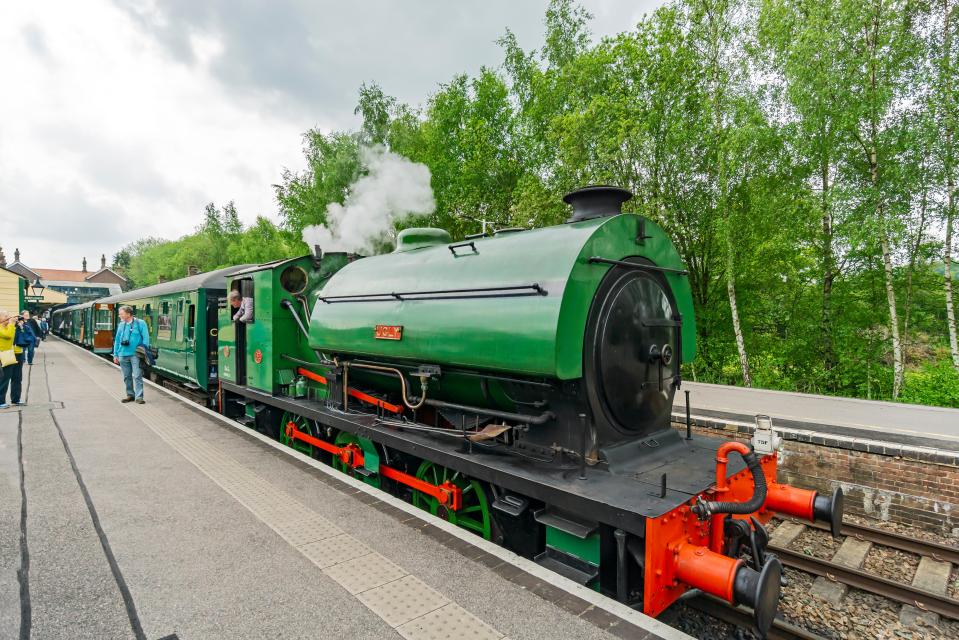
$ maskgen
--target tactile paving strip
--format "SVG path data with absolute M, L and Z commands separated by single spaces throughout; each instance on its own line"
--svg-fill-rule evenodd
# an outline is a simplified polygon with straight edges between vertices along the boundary
M 297 548 L 320 568 L 327 567 L 372 553 L 371 549 L 348 534 L 343 534 L 328 539 L 309 543 Z
M 387 622 L 390 626 L 397 627 L 448 604 L 449 600 L 414 576 L 409 575 L 399 579 L 361 593 L 357 597 L 368 607 Z
M 460 640 L 500 640 L 503 636 L 494 629 L 465 610 L 455 603 L 451 603 L 400 626 L 396 629 L 406 640 L 447 640 L 453 638 Z
M 504 640 L 501 634 L 481 620 L 367 546 L 345 533 L 331 522 L 300 503 L 293 497 L 253 472 L 156 408 L 149 405 L 122 405 L 201 471 L 323 570 L 325 574 L 355 596 L 372 611 L 409 640 L 436 640 L 453 638 L 467 640 Z M 68 353 L 66 357 L 107 393 L 119 399 L 115 377 L 93 371 Z
M 350 593 L 354 595 L 382 585 L 401 578 L 407 575 L 406 571 L 377 553 L 371 553 L 354 559 L 353 561 L 336 564 L 325 569 L 324 572 L 346 589 Z

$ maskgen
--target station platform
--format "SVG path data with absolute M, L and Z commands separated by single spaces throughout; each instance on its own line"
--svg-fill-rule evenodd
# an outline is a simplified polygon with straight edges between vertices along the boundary
M 39 348 L 34 365 L 24 371 L 27 406 L 0 411 L 0 638 L 83 639 L 339 638 L 476 639 L 685 639 L 689 636 L 361 483 L 152 384 L 146 388 L 146 405 L 121 404 L 122 382 L 116 366 L 53 337 Z
M 680 392 L 675 395 L 673 420 L 680 423 L 685 420 L 686 402 L 684 391 L 688 390 L 691 418 L 699 420 L 753 423 L 756 414 L 770 415 L 776 428 L 810 431 L 822 434 L 931 448 L 955 453 L 959 451 L 959 409 L 936 407 L 893 402 L 868 400 L 690 382 L 684 381 Z

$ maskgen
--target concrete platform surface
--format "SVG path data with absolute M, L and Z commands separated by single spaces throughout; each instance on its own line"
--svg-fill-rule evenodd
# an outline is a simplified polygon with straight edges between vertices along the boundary
M 47 340 L 27 372 L 27 407 L 0 411 L 0 638 L 138 639 L 277 638 L 537 639 L 684 638 L 688 636 L 364 485 L 152 385 L 147 387 L 146 405 L 121 404 L 122 382 L 113 365 L 60 340 Z
M 756 414 L 771 415 L 775 426 L 811 430 L 845 436 L 869 438 L 916 446 L 929 446 L 959 451 L 959 409 L 944 408 L 892 402 L 867 400 L 700 383 L 684 381 L 682 391 L 676 393 L 673 414 L 675 420 L 681 422 L 685 419 L 686 403 L 684 391 L 690 390 L 690 411 L 692 415 L 710 418 L 723 418 L 752 422 Z

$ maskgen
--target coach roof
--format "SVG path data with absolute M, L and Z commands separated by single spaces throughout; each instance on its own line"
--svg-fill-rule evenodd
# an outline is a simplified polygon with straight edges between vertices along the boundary
M 255 265 L 243 264 L 194 275 L 168 282 L 133 290 L 117 295 L 98 299 L 96 303 L 119 303 L 143 298 L 152 297 L 202 289 L 226 289 L 225 277 L 226 277 Z

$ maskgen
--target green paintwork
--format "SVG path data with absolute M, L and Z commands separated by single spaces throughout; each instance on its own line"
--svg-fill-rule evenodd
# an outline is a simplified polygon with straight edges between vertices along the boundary
M 594 532 L 584 539 L 546 525 L 546 545 L 564 552 L 597 566 L 600 564 L 600 536 L 598 532 Z
M 400 252 L 412 250 L 430 246 L 441 245 L 446 245 L 452 242 L 450 234 L 446 231 L 442 229 L 432 228 L 406 228 L 397 235 L 395 252 Z
M 309 323 L 308 314 L 310 296 L 346 261 L 339 254 L 328 254 L 317 269 L 312 255 L 263 264 L 231 274 L 225 285 L 228 289 L 244 280 L 252 281 L 254 309 L 254 322 L 245 325 L 246 339 L 245 353 L 239 354 L 236 348 L 236 327 L 232 320 L 234 309 L 228 305 L 218 313 L 220 337 L 218 361 L 222 379 L 274 394 L 294 394 L 289 387 L 295 381 L 292 373 L 299 364 L 282 356 L 290 356 L 304 362 L 318 362 L 317 356 L 311 349 L 288 309 L 282 307 L 283 301 L 289 301 L 305 326 Z M 290 269 L 300 269 L 306 276 L 306 285 L 300 293 L 293 293 L 284 288 L 281 278 Z M 246 380 L 237 380 L 236 357 L 245 357 Z M 317 383 L 308 382 L 314 390 L 311 395 L 318 396 L 325 393 Z M 225 349 L 229 345 L 229 354 Z
M 637 241 L 641 217 L 627 214 L 474 240 L 475 252 L 469 247 L 457 247 L 455 255 L 446 244 L 367 258 L 353 262 L 334 275 L 322 291 L 322 297 L 516 286 L 538 284 L 548 289 L 549 295 L 459 299 L 326 303 L 317 300 L 312 312 L 310 334 L 312 347 L 332 353 L 346 353 L 386 359 L 455 366 L 574 380 L 582 375 L 583 345 L 588 312 L 597 288 L 610 266 L 587 263 L 591 255 L 617 260 L 639 255 L 664 268 L 685 268 L 668 236 L 656 224 L 645 220 L 646 239 Z M 666 274 L 682 317 L 683 361 L 695 357 L 695 326 L 691 293 L 687 276 Z M 402 340 L 374 339 L 375 325 L 402 325 Z
M 236 357 L 245 357 L 245 354 L 238 354 L 235 325 L 232 321 L 232 307 L 228 304 L 218 309 L 218 334 L 217 338 L 219 379 L 234 383 L 245 384 L 245 382 L 237 379 Z

